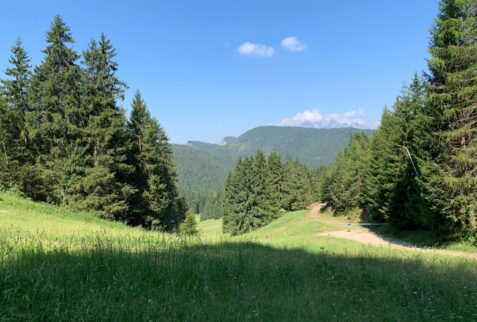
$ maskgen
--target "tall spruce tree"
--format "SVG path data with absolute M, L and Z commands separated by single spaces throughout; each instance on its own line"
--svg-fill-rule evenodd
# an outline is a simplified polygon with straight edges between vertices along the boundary
M 253 206 L 251 210 L 253 217 L 261 219 L 259 225 L 264 225 L 269 223 L 275 215 L 271 212 L 271 203 L 269 199 L 269 188 L 267 185 L 267 161 L 262 151 L 259 150 L 252 159 L 251 171 L 250 175 L 251 181 L 250 186 L 252 190 Z
M 417 150 L 415 144 L 416 133 L 419 133 L 422 120 L 420 116 L 425 105 L 425 96 L 424 85 L 416 74 L 411 85 L 405 88 L 401 96 L 397 98 L 393 111 L 385 110 L 382 116 L 380 128 L 374 133 L 370 148 L 370 159 L 365 182 L 365 192 L 362 204 L 374 218 L 387 220 L 395 226 L 404 227 L 415 227 L 423 222 L 424 218 L 419 208 L 421 203 L 419 190 L 416 181 L 416 173 L 407 153 L 406 148 L 410 151 L 413 161 L 417 161 Z
M 267 206 L 265 180 L 266 162 L 263 153 L 258 152 L 256 157 L 248 157 L 238 160 L 236 166 L 227 179 L 224 194 L 224 231 L 236 235 L 242 234 L 256 229 L 269 222 L 270 218 Z
M 28 94 L 30 86 L 31 71 L 30 60 L 27 53 L 23 47 L 19 38 L 11 49 L 11 56 L 9 60 L 10 65 L 5 72 L 7 79 L 2 80 L 2 88 L 1 92 L 3 103 L 0 120 L 1 135 L 1 147 L 3 156 L 0 160 L 0 181 L 9 186 L 16 186 L 21 189 L 25 189 L 24 184 L 26 171 L 31 162 L 30 148 L 28 131 L 25 120 L 26 116 L 29 111 L 29 105 Z
M 397 193 L 397 187 L 408 171 L 408 163 L 407 156 L 398 145 L 405 144 L 400 142 L 403 135 L 402 130 L 405 125 L 394 113 L 386 109 L 382 115 L 380 128 L 374 133 L 371 145 L 371 152 L 369 165 L 366 179 L 365 206 L 370 215 L 376 219 L 388 219 L 398 217 L 402 217 L 402 211 L 398 208 L 401 204 L 403 196 Z M 392 223 L 399 223 L 398 219 Z
M 99 42 L 94 40 L 90 42 L 89 47 L 83 54 L 85 67 L 84 74 L 84 106 L 88 115 L 88 120 L 84 133 L 87 147 L 88 159 L 87 168 L 76 193 L 81 195 L 80 207 L 100 211 L 108 218 L 124 220 L 133 224 L 135 219 L 130 217 L 129 208 L 129 200 L 134 192 L 133 187 L 127 183 L 127 178 L 135 169 L 127 163 L 130 146 L 128 136 L 124 111 L 117 106 L 117 102 L 123 99 L 126 85 L 117 78 L 116 73 L 119 64 L 114 60 L 116 53 L 110 41 L 105 35 L 101 34 Z
M 85 146 L 83 140 L 83 130 L 87 123 L 88 119 L 82 106 L 81 96 L 81 70 L 77 63 L 79 56 L 69 45 L 74 43 L 70 29 L 60 17 L 56 15 L 47 34 L 47 46 L 44 51 L 45 57 L 42 63 L 36 68 L 32 79 L 31 114 L 27 119 L 27 124 L 30 129 L 32 141 L 37 157 L 37 168 L 41 187 L 37 187 L 36 191 L 33 196 L 37 199 L 68 202 L 75 202 L 68 198 L 70 189 L 79 182 L 80 178 L 84 175 L 84 164 L 87 159 Z
M 222 192 L 214 191 L 210 193 L 209 194 L 205 203 L 205 205 L 202 210 L 200 218 L 201 221 L 209 219 L 217 219 L 221 217 L 222 215 L 222 204 L 223 196 Z
M 131 183 L 137 191 L 132 208 L 135 217 L 141 220 L 144 225 L 154 229 L 175 230 L 183 220 L 185 205 L 178 193 L 171 146 L 164 131 L 157 121 L 151 117 L 139 92 L 136 92 L 128 125 L 132 146 L 130 158 L 134 167 L 134 172 Z
M 424 191 L 423 196 L 433 214 L 432 226 L 451 231 L 477 231 L 477 182 L 475 178 L 477 174 L 477 104 L 477 80 L 475 76 L 477 72 L 477 3 L 473 0 L 443 0 L 440 5 L 440 12 L 431 33 L 432 38 L 430 48 L 431 57 L 428 62 L 430 72 L 429 76 L 430 88 L 430 106 L 425 110 L 427 131 L 431 133 L 426 144 L 421 147 L 421 163 L 422 175 L 420 180 Z
M 241 166 L 242 162 L 242 158 L 239 157 L 237 161 L 234 169 L 229 172 L 225 181 L 223 195 L 222 206 L 222 210 L 223 226 L 222 228 L 223 232 L 234 234 L 234 230 L 235 231 L 238 214 L 234 209 L 237 202 L 237 192 L 239 192 L 238 181 L 237 177 L 235 174 L 237 169 Z
M 334 172 L 331 184 L 333 188 L 332 204 L 337 211 L 341 212 L 359 207 L 362 201 L 366 168 L 369 151 L 369 141 L 368 137 L 365 133 L 359 132 L 351 137 L 348 145 L 342 153 L 338 154 L 333 169 Z
M 280 156 L 277 152 L 272 152 L 269 156 L 267 161 L 266 180 L 266 184 L 268 191 L 268 195 L 267 197 L 269 206 L 269 210 L 271 214 L 273 219 L 280 217 L 280 211 L 284 205 L 283 187 L 284 175 L 284 171 Z
M 368 161 L 370 153 L 370 141 L 368 135 L 363 132 L 357 132 L 351 138 L 344 150 L 339 152 L 333 164 L 319 171 L 320 189 L 320 197 L 321 201 L 334 208 L 338 214 L 343 214 L 350 210 L 363 206 L 363 198 L 365 191 L 368 166 L 372 167 L 376 164 L 369 165 Z
M 285 175 L 283 181 L 283 192 L 284 196 L 283 201 L 283 209 L 290 211 L 299 210 L 304 208 L 313 202 L 313 193 L 312 189 L 311 176 L 307 168 L 296 160 L 287 155 L 283 164 L 284 171 Z

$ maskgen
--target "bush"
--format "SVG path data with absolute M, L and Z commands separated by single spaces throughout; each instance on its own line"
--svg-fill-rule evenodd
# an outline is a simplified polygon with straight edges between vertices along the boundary
M 179 231 L 181 234 L 188 235 L 196 235 L 198 234 L 197 223 L 194 214 L 190 211 L 188 211 L 185 218 L 184 223 L 180 224 Z

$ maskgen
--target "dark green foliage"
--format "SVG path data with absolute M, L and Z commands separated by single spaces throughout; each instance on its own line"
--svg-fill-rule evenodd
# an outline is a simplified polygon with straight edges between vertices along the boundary
M 283 189 L 282 198 L 282 209 L 289 211 L 299 210 L 304 208 L 314 201 L 313 198 L 314 195 L 311 174 L 307 168 L 297 160 L 288 156 L 283 165 L 284 176 L 282 185 Z
M 156 229 L 176 230 L 183 218 L 185 204 L 178 194 L 171 147 L 162 128 L 149 114 L 138 93 L 135 100 L 130 122 L 126 121 L 125 113 L 117 104 L 122 99 L 126 85 L 116 77 L 118 66 L 115 60 L 116 53 L 109 39 L 102 33 L 99 41 L 92 40 L 83 55 L 82 65 L 78 62 L 80 57 L 71 47 L 74 42 L 70 29 L 60 17 L 56 15 L 46 36 L 47 43 L 42 63 L 30 73 L 29 59 L 19 40 L 13 45 L 9 68 L 5 71 L 6 77 L 2 82 L 0 101 L 0 182 L 2 189 L 17 190 L 36 200 L 67 204 L 77 208 L 93 210 L 104 217 Z
M 440 13 L 431 32 L 432 39 L 430 49 L 431 57 L 429 61 L 429 107 L 423 111 L 427 122 L 424 124 L 429 135 L 429 143 L 422 146 L 421 167 L 423 173 L 421 184 L 425 192 L 424 196 L 433 214 L 434 224 L 451 231 L 477 231 L 477 182 L 475 178 L 477 174 L 477 104 L 477 6 L 474 0 L 446 0 L 441 2 Z
M 184 215 L 183 211 L 184 205 L 178 194 L 171 146 L 163 129 L 155 119 L 151 117 L 139 92 L 137 92 L 133 102 L 130 120 L 128 124 L 132 145 L 130 157 L 134 166 L 134 173 L 132 177 L 131 184 L 137 191 L 134 204 L 134 213 L 140 218 L 144 218 L 143 224 L 149 227 L 160 228 L 168 230 L 176 229 L 182 220 Z
M 430 57 L 428 64 L 430 72 L 425 83 L 416 76 L 411 84 L 396 101 L 393 112 L 386 110 L 383 115 L 380 128 L 375 132 L 371 144 L 365 182 L 365 195 L 362 204 L 374 218 L 385 219 L 398 228 L 422 228 L 439 231 L 445 234 L 470 236 L 477 233 L 477 128 L 477 41 L 477 3 L 472 0 L 442 0 L 440 7 L 440 12 L 431 33 Z M 343 174 L 350 170 L 346 151 L 338 156 L 333 166 L 326 170 L 322 178 L 322 199 L 328 201 L 339 210 L 353 195 Z M 414 169 L 405 148 L 409 149 L 412 159 L 416 165 Z
M 422 200 L 416 174 L 405 148 L 409 149 L 412 157 L 417 166 L 421 163 L 419 159 L 418 137 L 422 137 L 421 128 L 423 123 L 421 115 L 426 103 L 426 95 L 422 81 L 416 75 L 411 85 L 404 90 L 402 95 L 397 100 L 393 112 L 386 110 L 382 116 L 381 127 L 375 132 L 371 146 L 370 159 L 366 180 L 366 190 L 364 202 L 369 213 L 376 218 L 385 219 L 399 227 L 431 226 Z
M 109 218 L 124 220 L 131 222 L 135 219 L 130 217 L 128 200 L 134 192 L 134 188 L 127 184 L 126 178 L 133 173 L 133 167 L 127 164 L 127 154 L 130 148 L 124 111 L 117 106 L 116 102 L 123 99 L 125 84 L 116 78 L 117 64 L 114 60 L 116 53 L 110 42 L 103 33 L 99 42 L 92 40 L 88 49 L 83 53 L 85 66 L 84 77 L 85 108 L 88 112 L 89 118 L 84 133 L 88 155 L 88 167 L 77 189 L 76 193 L 81 195 L 80 206 L 87 209 L 93 209 L 101 212 Z
M 223 206 L 222 203 L 223 197 L 222 192 L 218 191 L 220 192 L 211 192 L 208 196 L 205 202 L 205 204 L 202 211 L 201 212 L 200 220 L 215 219 L 219 219 L 222 215 L 222 210 Z
M 239 159 L 236 166 L 227 179 L 224 191 L 223 222 L 224 231 L 236 235 L 251 231 L 260 227 L 268 223 L 269 215 L 266 211 L 264 203 L 260 204 L 264 196 L 259 196 L 254 193 L 256 189 L 253 184 L 257 181 L 253 176 L 256 172 L 253 168 L 256 164 L 254 157 L 247 157 L 243 159 Z M 263 190 L 264 185 L 260 184 L 260 190 Z
M 269 223 L 280 216 L 282 210 L 288 211 L 302 209 L 313 202 L 312 182 L 309 170 L 303 165 L 289 157 L 283 163 L 277 154 L 271 154 L 267 161 L 262 152 L 258 151 L 254 157 L 239 158 L 235 168 L 229 174 L 225 184 L 223 202 L 223 231 L 236 235 L 252 231 Z
M 180 193 L 185 199 L 187 206 L 196 214 L 202 214 L 205 206 L 209 199 L 210 195 L 222 189 L 228 172 L 232 169 L 236 161 L 236 157 L 232 155 L 228 155 L 219 151 L 214 152 L 201 149 L 193 145 L 176 145 L 173 146 L 174 159 L 178 176 L 178 180 L 180 189 Z
M 70 30 L 60 17 L 56 16 L 47 35 L 47 41 L 48 45 L 44 51 L 45 56 L 43 62 L 36 68 L 32 78 L 31 91 L 31 112 L 27 120 L 37 164 L 45 171 L 50 173 L 55 183 L 53 190 L 45 190 L 33 197 L 49 201 L 72 203 L 76 201 L 69 198 L 70 190 L 79 182 L 79 178 L 84 175 L 85 168 L 86 150 L 83 140 L 83 130 L 87 123 L 87 116 L 81 102 L 81 90 L 82 72 L 77 63 L 79 55 L 68 46 L 74 43 Z
M 351 135 L 359 130 L 351 128 L 328 129 L 302 128 L 274 126 L 262 126 L 248 131 L 237 138 L 225 137 L 222 145 L 191 141 L 184 145 L 173 145 L 175 160 L 181 191 L 184 191 L 187 200 L 199 200 L 195 194 L 201 194 L 202 201 L 211 192 L 221 190 L 228 173 L 232 169 L 238 157 L 253 156 L 257 150 L 262 150 L 266 156 L 276 151 L 282 158 L 290 155 L 309 167 L 317 167 L 331 163 L 340 149 L 344 148 Z M 373 132 L 370 130 L 364 131 L 369 134 Z M 189 206 L 194 208 L 193 204 L 189 202 Z
M 10 67 L 6 69 L 5 74 L 8 78 L 1 81 L 3 85 L 0 92 L 0 147 L 2 156 L 0 159 L 0 181 L 8 187 L 16 187 L 24 190 L 26 177 L 25 172 L 31 167 L 32 157 L 30 153 L 30 146 L 28 130 L 25 120 L 29 109 L 29 103 L 28 94 L 30 86 L 31 71 L 30 70 L 30 60 L 19 39 L 18 39 L 12 48 L 9 61 Z
M 186 215 L 183 223 L 181 223 L 179 227 L 179 231 L 181 234 L 188 235 L 196 235 L 198 234 L 197 223 L 195 216 L 192 212 L 188 211 Z
M 229 149 L 246 152 L 249 156 L 258 149 L 262 150 L 266 155 L 272 152 L 278 152 L 283 158 L 289 155 L 297 159 L 305 165 L 309 167 L 317 167 L 331 163 L 334 159 L 338 151 L 345 146 L 352 134 L 360 130 L 352 128 L 332 128 L 328 129 L 310 128 L 271 126 L 264 126 L 255 128 L 241 135 L 238 139 L 238 143 L 230 143 Z M 370 135 L 372 130 L 362 130 Z
M 285 209 L 284 188 L 285 170 L 280 157 L 278 153 L 273 152 L 269 156 L 267 161 L 266 178 L 265 182 L 267 187 L 267 200 L 270 212 L 273 218 L 274 219 L 279 217 L 281 209 Z
M 352 136 L 348 145 L 343 152 L 338 153 L 336 160 L 333 165 L 322 173 L 322 180 L 321 195 L 322 201 L 333 207 L 340 212 L 344 212 L 358 207 L 362 201 L 363 197 L 364 184 L 367 161 L 369 153 L 369 140 L 367 134 L 358 132 Z

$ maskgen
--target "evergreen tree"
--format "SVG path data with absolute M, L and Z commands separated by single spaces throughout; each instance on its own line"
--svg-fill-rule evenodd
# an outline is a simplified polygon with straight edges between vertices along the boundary
M 320 187 L 319 190 L 319 200 L 329 206 L 334 206 L 332 205 L 333 199 L 333 187 L 332 183 L 333 181 L 333 177 L 332 177 L 334 172 L 333 170 L 334 162 L 332 165 L 326 166 L 323 169 L 320 175 L 319 179 L 319 183 Z
M 347 146 L 343 151 L 339 152 L 333 165 L 323 171 L 321 192 L 321 200 L 334 208 L 339 214 L 362 206 L 364 191 L 366 171 L 368 165 L 369 145 L 369 138 L 364 132 L 357 132 L 351 137 Z
M 84 174 L 84 164 L 87 159 L 85 147 L 82 143 L 83 131 L 88 119 L 82 107 L 81 96 L 81 68 L 75 63 L 79 57 L 77 53 L 67 45 L 75 43 L 69 28 L 60 17 L 56 15 L 47 34 L 47 41 L 48 45 L 44 51 L 45 57 L 41 65 L 36 68 L 32 79 L 31 112 L 27 119 L 27 123 L 37 159 L 37 167 L 40 184 L 33 196 L 37 199 L 54 201 L 75 202 L 68 199 L 69 190 L 75 185 Z
M 85 107 L 89 116 L 85 132 L 89 156 L 87 168 L 76 193 L 81 195 L 81 200 L 80 206 L 87 209 L 93 209 L 101 212 L 109 218 L 125 220 L 134 224 L 134 218 L 129 218 L 129 199 L 134 192 L 133 187 L 127 184 L 127 178 L 134 170 L 132 166 L 127 163 L 127 154 L 130 148 L 127 133 L 126 121 L 124 111 L 117 106 L 117 101 L 122 100 L 126 85 L 116 77 L 117 64 L 114 60 L 116 54 L 110 40 L 102 33 L 99 42 L 91 41 L 88 49 L 83 53 L 85 66 L 84 85 Z
M 280 209 L 291 210 L 303 209 L 312 202 L 313 198 L 311 175 L 307 168 L 295 160 L 289 158 L 282 164 L 277 154 L 272 154 L 267 162 L 262 152 L 258 151 L 254 157 L 248 157 L 244 159 L 239 158 L 235 167 L 229 174 L 225 184 L 223 202 L 223 230 L 234 235 L 252 231 L 269 223 L 280 215 Z
M 182 234 L 187 235 L 197 235 L 199 232 L 197 228 L 197 222 L 193 213 L 189 211 L 188 211 L 185 217 L 185 218 L 184 222 L 180 224 L 179 228 L 179 232 Z
M 258 175 L 259 169 L 265 169 L 264 158 L 263 154 L 256 159 L 252 157 L 248 157 L 244 159 L 239 159 L 236 166 L 227 179 L 224 194 L 224 212 L 223 216 L 224 220 L 224 231 L 236 235 L 255 230 L 268 222 L 269 218 L 264 201 L 266 194 L 264 190 L 264 184 L 259 181 L 264 180 L 263 174 Z M 258 193 L 265 193 L 265 195 L 258 195 Z M 257 183 L 260 187 L 254 187 Z
M 31 75 L 30 66 L 30 59 L 24 49 L 19 38 L 11 49 L 11 56 L 9 60 L 10 66 L 6 69 L 5 74 L 8 78 L 2 81 L 2 88 L 1 92 L 2 98 L 0 124 L 1 147 L 3 156 L 0 160 L 0 181 L 9 186 L 16 186 L 24 190 L 24 175 L 31 162 L 31 156 L 29 153 L 30 144 L 29 146 L 28 131 L 25 121 L 26 116 L 29 111 L 28 93 L 30 85 L 30 79 Z
M 402 177 L 407 170 L 407 157 L 398 145 L 401 144 L 402 132 L 403 123 L 397 118 L 395 114 L 386 109 L 382 115 L 380 128 L 374 133 L 371 145 L 371 153 L 366 182 L 366 194 L 365 204 L 368 211 L 375 219 L 388 219 L 393 216 L 400 216 L 393 212 L 398 210 L 400 195 L 396 193 L 396 188 Z
M 291 211 L 303 209 L 311 203 L 313 202 L 313 194 L 310 174 L 307 168 L 296 160 L 293 159 L 288 155 L 283 165 L 285 174 L 283 184 L 283 191 L 284 195 L 283 202 L 283 208 L 287 211 Z
M 221 217 L 222 215 L 222 201 L 223 197 L 221 192 L 217 192 L 215 191 L 210 193 L 205 203 L 205 205 L 201 213 L 200 219 L 201 221 L 209 219 L 217 219 Z
M 269 206 L 269 210 L 274 220 L 280 216 L 280 211 L 284 205 L 283 187 L 284 175 L 284 171 L 280 156 L 277 152 L 272 152 L 269 156 L 267 161 L 266 178 L 266 184 L 268 191 L 268 195 L 267 197 Z
M 132 178 L 132 184 L 137 191 L 136 195 L 133 199 L 133 211 L 135 218 L 139 218 L 146 227 L 176 230 L 183 219 L 185 205 L 178 193 L 171 146 L 164 131 L 157 121 L 151 117 L 139 92 L 137 92 L 133 101 L 131 114 L 128 126 L 132 144 L 130 159 L 134 167 L 134 174 Z
M 424 191 L 423 196 L 433 214 L 432 226 L 451 231 L 477 230 L 477 183 L 475 179 L 477 171 L 477 108 L 475 104 L 477 96 L 477 80 L 475 76 L 477 69 L 477 6 L 474 0 L 443 0 L 440 5 L 440 12 L 431 33 L 432 38 L 430 49 L 431 57 L 428 62 L 430 73 L 429 78 L 430 86 L 429 93 L 430 105 L 425 111 L 426 131 L 430 133 L 427 137 L 427 142 L 420 147 L 422 160 L 420 181 Z
M 253 205 L 250 210 L 252 217 L 257 218 L 260 226 L 268 224 L 272 220 L 275 215 L 271 211 L 271 206 L 269 198 L 269 188 L 266 183 L 267 177 L 267 162 L 262 151 L 259 150 L 254 157 L 251 158 L 250 184 L 251 192 L 251 201 Z
M 30 86 L 31 72 L 30 58 L 23 47 L 20 39 L 17 39 L 11 50 L 11 56 L 9 60 L 10 67 L 6 69 L 5 74 L 10 79 L 2 80 L 4 93 L 7 105 L 14 113 L 17 119 L 17 126 L 19 129 L 20 135 L 20 139 L 23 145 L 22 150 L 26 150 L 28 147 L 28 133 L 25 122 L 26 115 L 29 111 L 29 103 L 28 94 Z M 27 152 L 23 152 L 22 154 L 27 154 Z
M 380 128 L 374 134 L 370 149 L 370 159 L 365 182 L 365 192 L 363 200 L 363 205 L 374 218 L 387 220 L 395 226 L 402 228 L 412 228 L 418 226 L 426 226 L 427 217 L 425 213 L 421 196 L 413 163 L 418 158 L 417 138 L 422 137 L 422 112 L 426 104 L 426 97 L 425 86 L 416 74 L 411 85 L 405 88 L 401 96 L 397 98 L 393 112 L 386 109 L 382 117 Z M 409 159 L 406 148 L 410 151 L 413 161 Z

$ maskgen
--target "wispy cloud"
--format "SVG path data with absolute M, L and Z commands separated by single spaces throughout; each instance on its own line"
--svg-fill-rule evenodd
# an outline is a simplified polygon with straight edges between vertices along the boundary
M 284 48 L 292 52 L 299 52 L 305 50 L 307 47 L 307 45 L 303 43 L 295 37 L 294 36 L 290 36 L 283 39 L 281 43 Z
M 297 126 L 321 128 L 344 127 L 348 127 L 367 128 L 368 126 L 365 117 L 365 113 L 363 109 L 359 109 L 341 113 L 321 114 L 317 108 L 312 110 L 305 110 L 304 112 L 298 113 L 289 118 L 285 118 L 277 125 L 288 126 Z
M 238 52 L 242 55 L 254 57 L 270 57 L 274 55 L 274 48 L 272 47 L 261 44 L 257 44 L 249 42 L 245 42 L 238 48 Z

